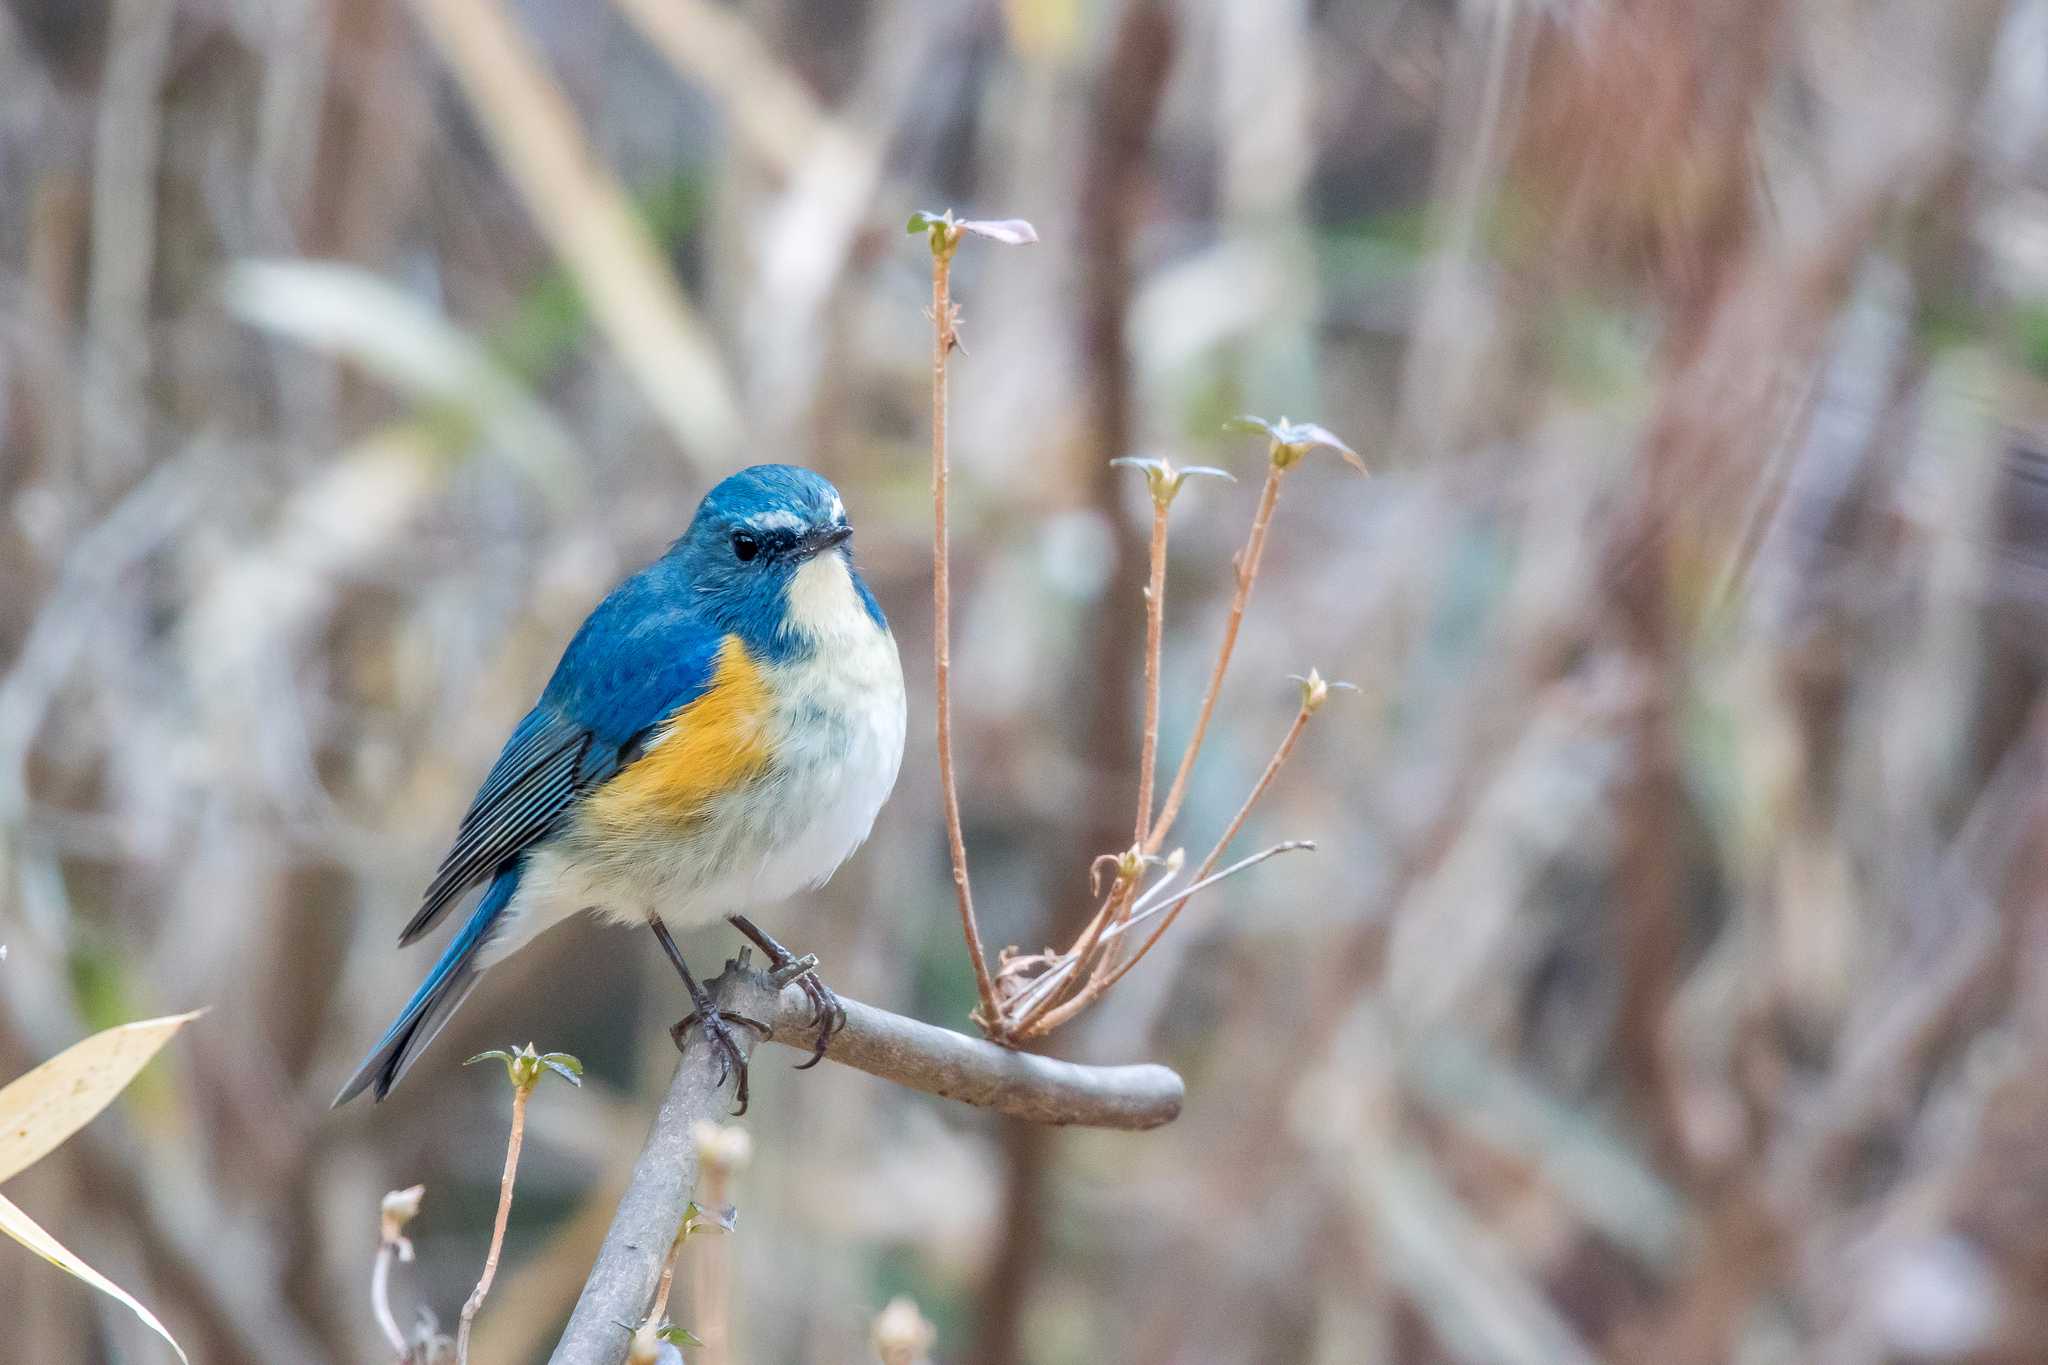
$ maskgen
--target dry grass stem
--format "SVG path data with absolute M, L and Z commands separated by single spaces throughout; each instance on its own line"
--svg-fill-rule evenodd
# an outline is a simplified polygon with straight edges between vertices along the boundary
M 743 429 L 739 405 L 717 348 L 615 175 L 596 155 L 573 106 L 525 36 L 496 0 L 418 0 L 421 19 L 472 106 L 478 122 L 541 230 L 566 264 L 618 357 L 685 454 L 701 464 L 735 444 Z

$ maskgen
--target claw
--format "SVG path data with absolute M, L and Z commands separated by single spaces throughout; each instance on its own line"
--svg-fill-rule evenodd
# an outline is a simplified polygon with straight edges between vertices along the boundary
M 730 916 L 731 922 L 769 957 L 771 965 L 770 980 L 780 989 L 792 983 L 800 984 L 811 1004 L 810 1023 L 819 1029 L 811 1057 L 794 1069 L 810 1069 L 824 1058 L 831 1037 L 846 1026 L 846 1013 L 836 996 L 816 975 L 818 960 L 814 954 L 795 955 L 744 916 Z
M 729 1011 L 710 1013 L 694 1011 L 669 1028 L 670 1037 L 680 1053 L 684 1049 L 684 1036 L 692 1024 L 699 1024 L 713 1043 L 719 1066 L 718 1085 L 722 1085 L 736 1070 L 738 1078 L 733 1117 L 743 1116 L 747 1111 L 749 1099 L 749 1081 L 748 1064 L 728 1026 L 728 1021 L 753 1028 L 766 1040 L 771 1031 L 767 1025 L 748 1016 Z
M 790 983 L 809 977 L 817 968 L 820 962 L 816 955 L 807 953 L 778 966 L 768 974 L 770 979 L 778 989 L 786 988 Z

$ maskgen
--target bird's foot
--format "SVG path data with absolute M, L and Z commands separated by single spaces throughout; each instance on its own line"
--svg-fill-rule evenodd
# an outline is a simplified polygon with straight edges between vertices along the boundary
M 818 960 L 814 954 L 796 955 L 744 916 L 731 916 L 731 922 L 769 958 L 771 980 L 780 988 L 793 982 L 801 986 L 812 1007 L 809 1021 L 818 1031 L 811 1058 L 797 1066 L 797 1070 L 810 1069 L 825 1057 L 831 1037 L 846 1026 L 846 1011 L 836 995 L 817 975 Z
M 719 1063 L 719 1085 L 736 1072 L 738 1076 L 733 1117 L 745 1115 L 749 1100 L 748 1063 L 729 1024 L 737 1024 L 754 1029 L 765 1039 L 770 1036 L 771 1029 L 760 1021 L 739 1013 L 715 1010 L 708 1000 L 700 1003 L 700 1008 L 677 1022 L 669 1030 L 671 1040 L 680 1052 L 686 1048 L 685 1036 L 692 1025 L 698 1025 L 712 1044 Z

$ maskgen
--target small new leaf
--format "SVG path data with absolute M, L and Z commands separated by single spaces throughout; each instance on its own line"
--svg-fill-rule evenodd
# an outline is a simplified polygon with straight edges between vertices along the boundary
M 961 220 L 955 224 L 958 230 L 975 234 L 1006 245 L 1024 245 L 1037 243 L 1040 239 L 1032 224 L 1023 219 L 1003 219 L 999 220 Z
M 949 257 L 957 247 L 962 234 L 972 234 L 1007 245 L 1024 245 L 1038 242 L 1038 234 L 1030 222 L 1020 219 L 984 220 L 958 220 L 950 209 L 943 212 L 919 211 L 911 214 L 906 225 L 909 235 L 925 234 L 934 257 Z
M 912 214 L 907 222 L 907 230 L 911 235 L 926 234 L 931 253 L 936 258 L 949 258 L 958 243 L 958 225 L 949 209 L 941 213 L 919 211 Z
M 703 1341 L 685 1328 L 671 1324 L 659 1330 L 657 1336 L 662 1340 L 680 1348 L 685 1347 L 695 1348 L 704 1346 Z
M 463 1065 L 467 1066 L 486 1060 L 499 1060 L 505 1064 L 509 1082 L 518 1090 L 530 1092 L 546 1072 L 552 1072 L 580 1088 L 583 1067 L 580 1060 L 569 1054 L 556 1052 L 539 1055 L 531 1042 L 522 1047 L 509 1050 L 495 1049 L 480 1053 L 466 1060 Z
M 1243 432 L 1261 432 L 1269 438 L 1270 456 L 1276 467 L 1284 469 L 1296 464 L 1315 448 L 1329 448 L 1363 474 L 1370 475 L 1370 471 L 1360 455 L 1328 429 L 1315 423 L 1293 422 L 1284 416 L 1276 420 L 1250 415 L 1242 415 L 1224 423 L 1224 430 Z
M 1179 467 L 1164 457 L 1146 457 L 1124 456 L 1110 460 L 1110 465 L 1135 469 L 1143 473 L 1155 504 L 1162 507 L 1171 505 L 1189 477 L 1213 477 L 1235 482 L 1234 476 L 1221 469 L 1205 466 Z
M 1316 669 L 1312 668 L 1308 675 L 1290 675 L 1290 679 L 1297 682 L 1301 688 L 1301 709 L 1311 715 L 1326 702 L 1331 691 L 1338 690 L 1356 692 L 1360 690 L 1353 684 L 1341 681 L 1332 682 L 1324 680 Z

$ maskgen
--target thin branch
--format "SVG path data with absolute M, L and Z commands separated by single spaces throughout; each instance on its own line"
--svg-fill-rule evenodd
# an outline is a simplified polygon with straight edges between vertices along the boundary
M 947 360 L 956 342 L 957 316 L 950 298 L 950 264 L 960 231 L 949 225 L 934 230 L 931 316 L 933 320 L 932 401 L 932 489 L 934 504 L 934 649 L 938 769 L 958 911 L 974 968 L 981 1017 L 986 1024 L 994 1025 L 1002 1017 L 973 908 L 952 748 L 950 677 L 950 597 L 948 533 Z
M 1032 1023 L 1053 1003 L 1058 1003 L 1053 988 L 1072 978 L 1083 962 L 1084 954 L 1078 949 L 1031 982 L 1012 1003 L 1014 1009 L 1022 1012 L 1014 1026 L 1020 1036 L 1030 1036 Z M 1164 892 L 1179 874 L 1170 870 L 1130 906 L 1130 911 L 1100 935 L 1105 944 L 1120 942 L 1128 931 L 1157 917 L 1169 907 Z M 1177 894 L 1181 901 L 1281 854 L 1296 851 L 1313 851 L 1316 845 L 1308 840 L 1288 840 L 1265 848 L 1193 883 Z
M 1136 952 L 1087 976 L 1075 993 L 1062 1004 L 1039 1012 L 1029 1029 L 1019 1027 L 1013 1035 L 1019 1038 L 1039 1037 L 1066 1022 L 1120 981 L 1156 944 L 1192 898 L 1208 881 L 1217 861 L 1286 762 L 1321 699 L 1310 701 L 1309 688 L 1305 683 L 1303 701 L 1292 724 L 1258 780 L 1236 814 L 1196 872 L 1194 882 L 1179 893 L 1158 924 Z
M 1260 561 L 1286 467 L 1275 461 L 1269 467 L 1246 544 L 1238 557 L 1237 582 L 1219 651 L 1194 728 L 1159 817 L 1144 844 L 1146 853 L 1156 853 L 1164 842 L 1186 798 L 1194 766 L 1209 727 L 1232 655 Z
M 467 1365 L 469 1339 L 473 1322 L 495 1277 L 504 1241 L 523 1139 L 526 1106 L 531 1092 L 531 1086 L 514 1085 L 512 1119 L 491 1242 L 481 1278 L 461 1311 L 456 1348 L 458 1365 Z
M 1195 891 L 1214 868 L 1221 855 L 1240 830 L 1253 809 L 1287 761 L 1318 705 L 1305 697 L 1292 723 L 1265 769 L 1232 820 L 1197 870 L 1194 883 L 1181 893 L 1140 948 L 1114 970 L 1102 984 L 1102 991 L 1112 987 L 1146 955 L 1170 927 Z M 1051 1020 L 1047 1026 L 1053 1026 L 1059 1020 Z
M 1287 840 L 1269 846 L 1220 870 L 1201 877 L 1178 893 L 1176 902 L 1184 902 L 1196 894 L 1281 854 L 1297 851 L 1312 851 L 1317 847 L 1312 840 Z M 1106 936 L 1114 939 L 1164 913 L 1168 907 L 1168 901 L 1163 895 L 1156 899 L 1149 894 L 1134 905 L 1130 916 L 1111 929 Z
M 1149 551 L 1149 576 L 1146 591 L 1146 638 L 1144 662 L 1144 719 L 1133 844 L 1139 846 L 1147 844 L 1151 830 L 1156 762 L 1158 743 L 1161 663 L 1168 527 L 1170 499 L 1155 496 Z
M 1117 861 L 1129 860 L 1130 866 L 1121 866 L 1112 890 L 1073 946 L 1063 956 L 1063 967 L 1084 967 L 1092 961 L 1099 947 L 1108 941 L 1105 935 L 1110 926 L 1124 919 L 1143 864 L 1129 854 Z M 1049 972 L 1029 983 L 1026 989 L 1010 1002 L 1010 1012 L 1005 1021 L 1004 1039 L 1015 1040 L 1033 1036 L 1037 1020 L 1048 1010 L 1062 1002 L 1062 991 L 1052 987 L 1066 976 Z

